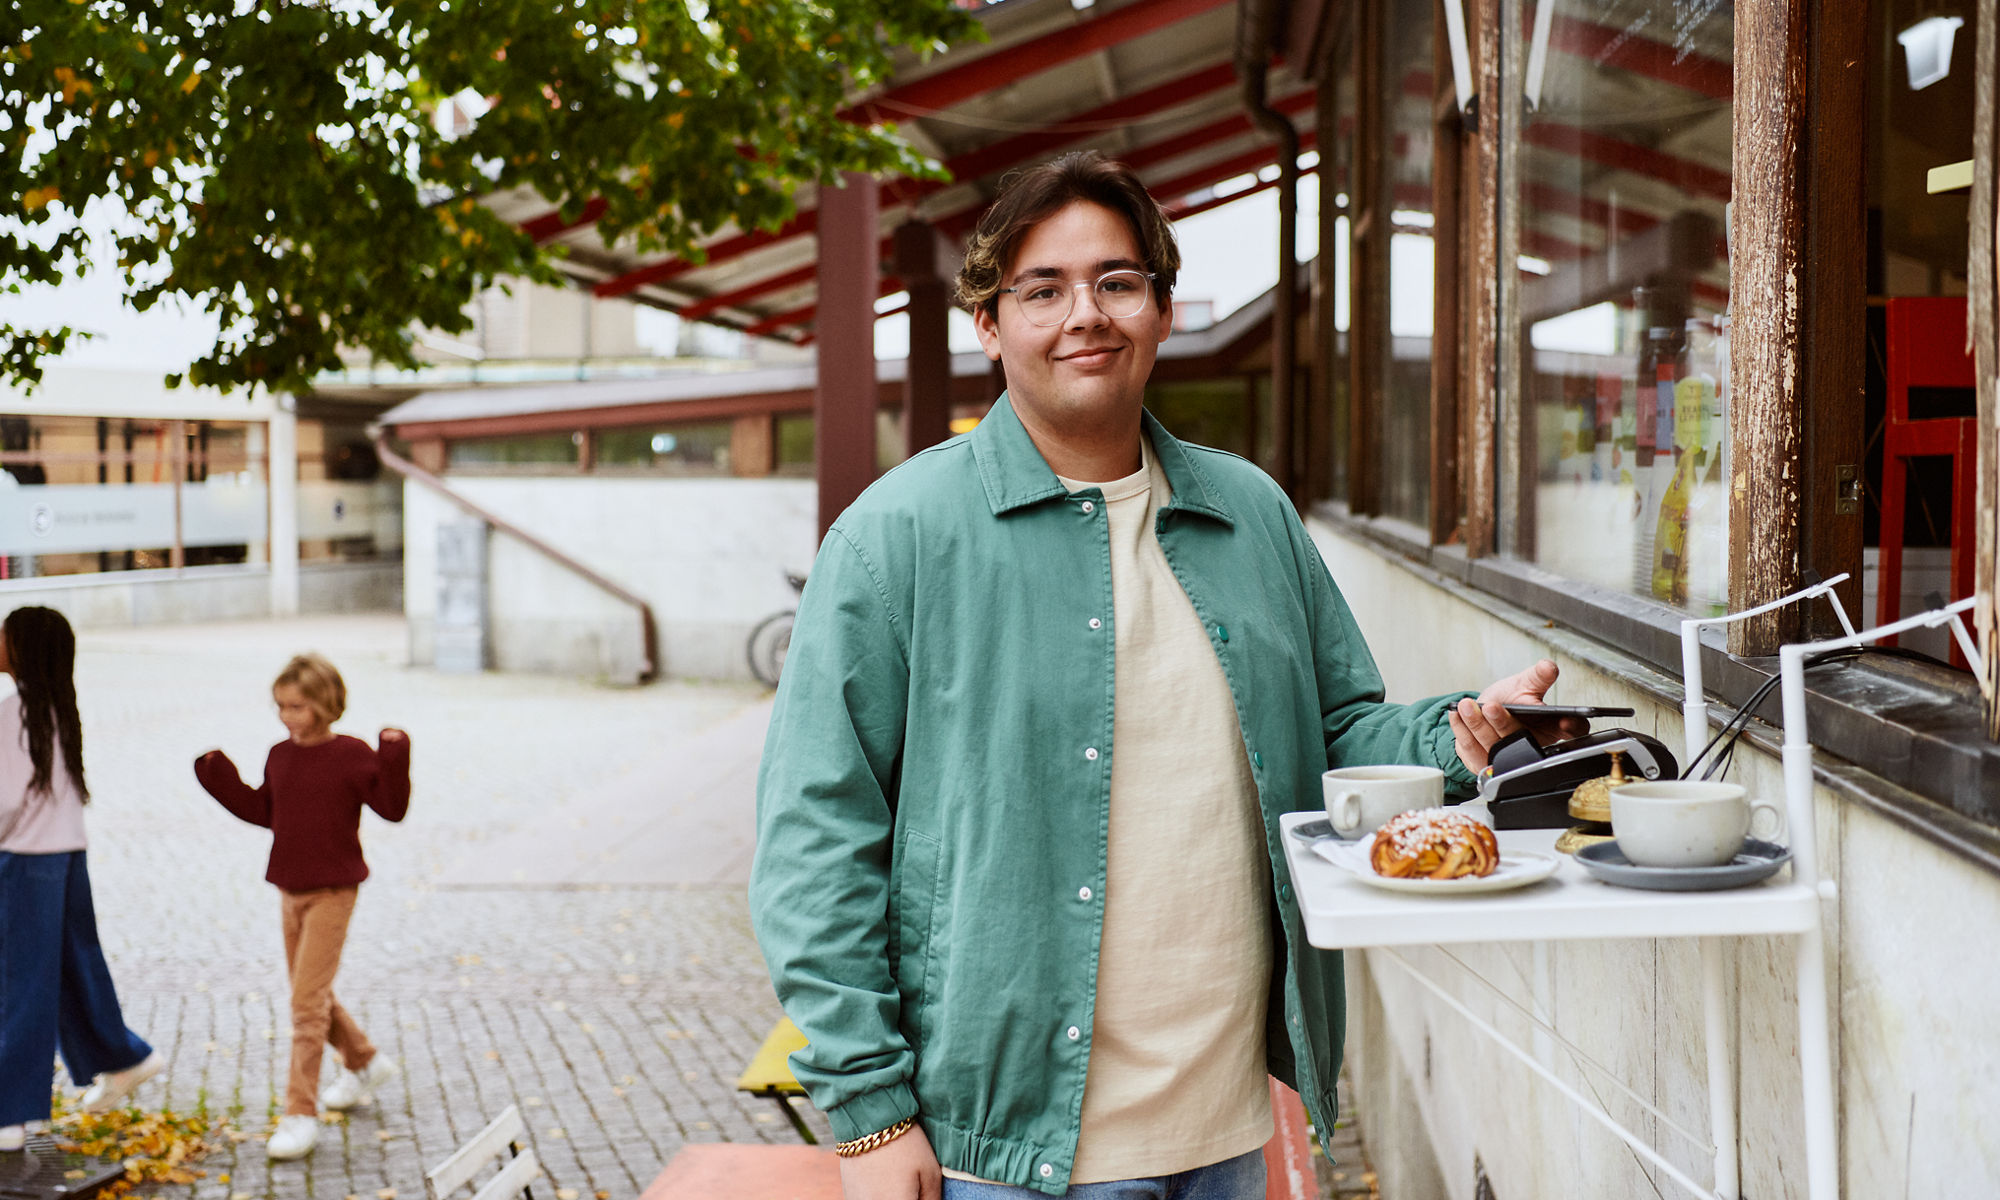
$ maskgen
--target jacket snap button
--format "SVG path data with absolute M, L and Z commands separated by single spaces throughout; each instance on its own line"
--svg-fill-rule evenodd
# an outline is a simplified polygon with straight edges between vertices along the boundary
M 1225 643 L 1229 641 L 1229 632 L 1225 626 L 1217 625 L 1214 630 L 1218 640 Z
M 1084 752 L 1084 757 L 1090 761 L 1095 761 L 1099 756 L 1098 750 L 1094 747 L 1088 747 Z
M 1261 769 L 1264 764 L 1260 752 L 1253 752 L 1251 756 L 1253 767 Z
M 1052 1176 L 1054 1172 L 1052 1165 L 1044 1163 L 1038 1167 L 1038 1172 L 1041 1177 L 1046 1179 Z
M 1087 515 L 1093 513 L 1095 507 L 1094 502 L 1086 500 L 1081 503 L 1081 511 Z

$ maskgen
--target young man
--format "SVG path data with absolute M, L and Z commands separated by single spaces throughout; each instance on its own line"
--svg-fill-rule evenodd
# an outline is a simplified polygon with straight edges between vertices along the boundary
M 1320 1128 L 1331 1128 L 1344 1018 L 1340 956 L 1305 944 L 1279 842 L 1278 815 L 1321 805 L 1320 772 L 1337 765 L 1399 761 L 1441 767 L 1454 794 L 1469 794 L 1491 744 L 1515 726 L 1499 704 L 1539 701 L 1556 677 L 1544 661 L 1482 694 L 1387 705 L 1370 654 L 1286 496 L 1249 462 L 1176 441 L 1142 409 L 1144 387 L 1168 330 L 1178 255 L 1166 217 L 1128 169 L 1092 154 L 1073 154 L 1018 176 L 980 222 L 958 283 L 989 356 L 1002 364 L 1009 388 L 976 430 L 916 456 L 871 487 L 830 529 L 801 604 L 761 772 L 752 915 L 783 1006 L 811 1041 L 793 1068 L 837 1135 L 848 1200 L 981 1200 L 1048 1195 L 1256 1200 L 1265 1190 L 1260 1148 L 1271 1134 L 1267 1073 L 1297 1086 Z

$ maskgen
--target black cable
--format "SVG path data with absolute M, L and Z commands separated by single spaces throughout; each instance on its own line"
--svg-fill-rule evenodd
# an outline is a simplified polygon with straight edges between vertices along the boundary
M 1698 777 L 1703 780 L 1726 777 L 1737 743 L 1756 710 L 1765 702 L 1772 690 L 1780 685 L 1781 675 L 1774 674 L 1765 680 L 1747 700 L 1736 709 L 1682 772 L 1680 779 L 1695 779 L 1695 769 L 1714 752 L 1715 757 Z M 1810 670 L 1830 663 L 1848 661 L 1871 655 L 1893 657 L 1922 662 L 1949 669 L 1949 665 L 1931 655 L 1899 647 L 1862 646 L 1840 648 L 1820 653 L 1805 660 L 1801 668 Z

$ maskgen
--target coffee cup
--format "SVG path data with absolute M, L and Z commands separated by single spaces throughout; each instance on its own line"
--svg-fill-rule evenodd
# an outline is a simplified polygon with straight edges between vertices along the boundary
M 1338 768 L 1322 773 L 1324 802 L 1331 826 L 1343 838 L 1353 838 L 1371 832 L 1397 814 L 1414 809 L 1441 806 L 1443 799 L 1443 771 L 1430 767 L 1398 765 L 1375 765 Z
M 1614 839 L 1621 853 L 1636 866 L 1671 868 L 1709 867 L 1727 864 L 1740 852 L 1759 815 L 1770 817 L 1770 837 L 1781 827 L 1780 809 L 1768 802 L 1750 800 L 1743 785 L 1711 781 L 1669 780 L 1629 783 L 1609 791 Z

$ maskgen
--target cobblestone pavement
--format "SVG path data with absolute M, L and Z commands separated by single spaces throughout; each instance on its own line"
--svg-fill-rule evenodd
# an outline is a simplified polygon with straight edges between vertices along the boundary
M 740 882 L 585 889 L 439 887 L 450 870 L 611 790 L 643 797 L 649 777 L 667 792 L 681 763 L 660 760 L 661 748 L 747 716 L 767 699 L 761 689 L 684 683 L 629 690 L 525 675 L 452 676 L 405 666 L 401 619 L 370 616 L 84 633 L 78 673 L 91 787 L 91 865 L 101 932 L 130 1024 L 171 1058 L 168 1072 L 135 1097 L 144 1105 L 227 1115 L 246 1141 L 220 1140 L 196 1185 L 148 1192 L 197 1199 L 422 1196 L 423 1173 L 510 1103 L 520 1105 L 555 1197 L 636 1197 L 686 1142 L 796 1142 L 772 1104 L 736 1094 L 733 1081 L 779 1013 L 750 930 Z M 284 735 L 269 704 L 269 681 L 290 654 L 310 647 L 328 654 L 347 677 L 350 711 L 335 728 L 372 739 L 382 724 L 409 729 L 413 744 L 414 803 L 402 826 L 364 817 L 363 843 L 374 874 L 362 889 L 337 987 L 343 1003 L 403 1072 L 370 1107 L 323 1129 L 319 1148 L 304 1163 L 267 1164 L 262 1137 L 281 1107 L 289 1032 L 275 890 L 262 879 L 270 835 L 233 819 L 196 786 L 190 764 L 198 753 L 219 745 L 256 781 L 268 747 Z
M 129 1023 L 171 1059 L 166 1074 L 137 1093 L 142 1106 L 225 1116 L 242 1141 L 218 1137 L 197 1184 L 139 1193 L 190 1200 L 418 1200 L 424 1173 L 509 1104 L 519 1105 L 548 1176 L 537 1200 L 635 1199 L 685 1143 L 798 1141 L 773 1104 L 736 1093 L 736 1076 L 780 1014 L 749 927 L 741 877 L 749 840 L 745 730 L 760 729 L 761 688 L 674 683 L 631 689 L 520 675 L 453 676 L 406 666 L 400 617 L 355 617 L 84 632 L 77 671 L 91 788 L 90 857 L 101 931 Z M 236 821 L 196 786 L 194 756 L 219 745 L 256 781 L 269 746 L 284 735 L 269 702 L 269 680 L 292 652 L 326 652 L 347 678 L 350 710 L 335 728 L 371 739 L 383 724 L 407 728 L 413 740 L 413 804 L 401 826 L 364 816 L 363 843 L 374 875 L 362 888 L 337 986 L 342 1002 L 402 1072 L 371 1106 L 324 1128 L 316 1152 L 302 1163 L 268 1164 L 262 1142 L 283 1101 L 289 1032 L 276 891 L 262 880 L 270 835 Z M 1323 1196 L 1375 1195 L 1350 1114 L 1329 1145 L 1340 1167 L 1318 1162 Z M 602 839 L 605 887 L 573 886 L 593 838 Z M 700 860 L 710 882 L 675 882 L 675 857 Z M 669 868 L 647 878 L 648 836 Z M 808 1123 L 826 1139 L 824 1118 L 800 1104 Z

